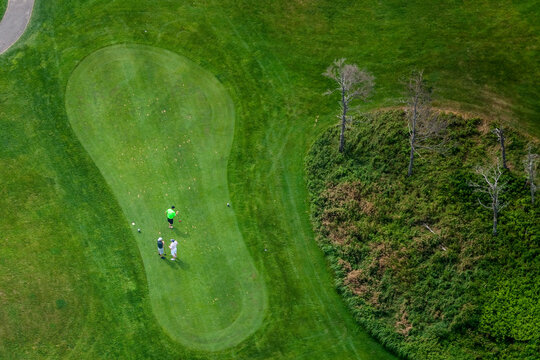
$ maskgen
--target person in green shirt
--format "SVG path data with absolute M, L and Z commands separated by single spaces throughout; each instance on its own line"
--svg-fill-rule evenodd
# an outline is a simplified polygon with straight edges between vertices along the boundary
M 169 224 L 169 228 L 172 229 L 173 229 L 173 220 L 176 215 L 178 215 L 178 211 L 175 211 L 175 206 L 170 206 L 172 207 L 167 210 L 166 209 L 167 220 Z

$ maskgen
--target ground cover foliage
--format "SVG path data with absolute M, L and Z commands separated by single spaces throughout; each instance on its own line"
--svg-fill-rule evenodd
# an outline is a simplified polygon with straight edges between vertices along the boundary
M 360 330 L 334 292 L 326 264 L 313 240 L 304 174 L 304 156 L 313 138 L 333 120 L 334 100 L 320 96 L 328 84 L 320 75 L 334 59 L 344 57 L 372 71 L 376 78 L 376 90 L 369 107 L 394 106 L 402 91 L 395 78 L 420 65 L 442 85 L 437 97 L 441 105 L 490 114 L 519 114 L 517 125 L 538 133 L 534 123 L 538 114 L 538 70 L 536 53 L 538 9 L 535 2 L 465 2 L 386 1 L 378 4 L 371 1 L 220 1 L 50 0 L 36 2 L 30 25 L 21 39 L 0 58 L 0 242 L 0 359 L 68 358 L 79 359 L 119 358 L 260 359 L 344 359 L 389 357 Z M 192 351 L 174 342 L 160 327 L 152 313 L 145 269 L 131 229 L 112 191 L 72 130 L 66 114 L 64 94 L 69 77 L 81 61 L 101 48 L 118 44 L 135 44 L 159 47 L 185 56 L 216 76 L 229 91 L 236 109 L 235 135 L 228 166 L 228 186 L 243 238 L 268 289 L 268 306 L 261 329 L 240 345 L 218 352 Z
M 499 236 L 491 236 L 491 213 L 478 204 L 478 197 L 469 184 L 475 180 L 474 167 L 491 163 L 499 155 L 497 139 L 489 130 L 491 126 L 477 118 L 466 119 L 450 114 L 442 115 L 448 122 L 446 152 L 426 154 L 418 159 L 413 176 L 407 178 L 408 150 L 408 134 L 404 111 L 389 111 L 358 119 L 349 129 L 344 154 L 338 153 L 339 131 L 337 126 L 331 127 L 314 142 L 306 161 L 308 186 L 312 199 L 312 219 L 319 244 L 327 255 L 336 276 L 336 285 L 358 320 L 386 345 L 406 357 L 415 359 L 536 358 L 540 343 L 540 245 L 538 240 L 540 219 L 538 204 L 532 206 L 522 162 L 526 152 L 527 138 L 514 130 L 508 130 L 508 146 L 509 170 L 502 175 L 508 185 L 503 200 L 509 205 L 501 212 Z

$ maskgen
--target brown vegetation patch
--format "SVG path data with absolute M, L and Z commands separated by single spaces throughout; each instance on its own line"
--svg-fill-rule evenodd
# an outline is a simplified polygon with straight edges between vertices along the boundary
M 394 326 L 397 332 L 405 337 L 407 337 L 412 329 L 413 327 L 409 320 L 408 319 L 408 311 L 407 313 L 405 304 L 402 304 L 398 313 L 396 313 L 396 321 Z
M 344 284 L 350 288 L 352 292 L 358 296 L 362 296 L 366 294 L 368 290 L 367 281 L 367 277 L 364 272 L 360 269 L 350 271 L 345 277 Z
M 407 257 L 406 253 L 408 249 L 404 248 L 399 250 L 395 250 L 389 242 L 378 242 L 376 243 L 371 243 L 370 246 L 371 250 L 370 252 L 373 256 L 371 263 L 369 265 L 370 273 L 376 274 L 382 276 L 384 272 L 388 269 L 396 270 L 403 266 L 403 262 Z
M 372 214 L 374 210 L 374 206 L 373 202 L 371 202 L 365 199 L 362 199 L 360 202 L 360 209 L 361 209 L 363 214 L 368 215 L 372 215 Z
M 347 272 L 350 272 L 352 270 L 352 266 L 351 265 L 348 261 L 341 259 L 339 259 L 338 262 L 339 266 L 344 270 Z
M 480 134 L 485 135 L 489 134 L 491 130 L 491 123 L 489 122 L 485 119 L 481 119 L 481 121 L 477 128 L 480 133 Z M 476 141 L 480 141 L 480 138 L 479 140 Z
M 387 308 L 389 304 L 384 304 L 384 300 L 380 299 L 383 295 L 383 281 L 385 273 L 390 270 L 393 277 L 404 278 L 408 282 L 408 277 L 407 272 L 402 270 L 407 268 L 405 263 L 408 261 L 408 257 L 406 248 L 394 249 L 390 243 L 386 242 L 379 242 L 370 244 L 370 259 L 366 259 L 365 268 L 349 270 L 344 278 L 344 284 L 352 293 L 361 298 L 374 308 L 378 309 Z M 344 261 L 339 262 L 343 269 L 351 269 L 352 267 L 348 262 Z
M 381 283 L 376 279 L 368 276 L 364 270 L 360 269 L 350 271 L 345 278 L 344 283 L 355 295 L 363 299 L 369 304 L 375 308 L 380 308 L 381 305 L 380 300 L 381 292 L 376 289 Z
M 373 291 L 371 294 L 370 298 L 368 299 L 367 300 L 368 303 L 375 308 L 380 308 L 381 304 L 380 300 L 381 292 L 379 291 Z
M 351 211 L 357 211 L 366 215 L 371 215 L 374 211 L 374 204 L 363 196 L 362 191 L 362 184 L 358 181 L 353 182 L 348 182 L 337 184 L 326 189 L 326 191 L 321 194 L 322 198 L 326 200 L 331 207 L 342 208 Z
M 323 232 L 333 244 L 342 245 L 348 244 L 356 238 L 357 234 L 357 227 L 355 223 L 358 219 L 360 215 L 372 215 L 375 211 L 375 207 L 373 203 L 363 197 L 361 182 L 356 182 L 344 183 L 328 187 L 320 196 L 325 202 L 324 210 L 321 216 L 321 223 L 323 227 Z
M 332 244 L 342 246 L 348 244 L 352 239 L 351 234 L 355 232 L 356 227 L 350 223 L 341 223 L 338 218 L 335 220 L 323 219 L 322 224 L 324 227 L 327 234 L 327 238 L 331 241 Z

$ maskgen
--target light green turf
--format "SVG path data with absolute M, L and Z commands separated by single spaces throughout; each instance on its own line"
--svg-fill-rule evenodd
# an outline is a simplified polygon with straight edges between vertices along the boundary
M 226 168 L 233 136 L 235 115 L 233 103 L 223 86 L 209 73 L 184 57 L 159 48 L 136 45 L 117 45 L 98 50 L 83 60 L 69 79 L 66 94 L 66 107 L 71 126 L 107 181 L 132 227 L 146 270 L 153 310 L 158 321 L 172 338 L 189 347 L 207 350 L 220 350 L 237 344 L 258 329 L 262 322 L 267 300 L 265 288 L 239 231 L 234 210 L 225 205 L 229 200 Z M 179 240 L 179 261 L 162 260 L 157 256 L 156 238 L 162 235 L 168 246 L 170 237 Z M 175 222 L 175 229 L 169 230 L 164 210 L 174 204 L 180 212 L 181 223 Z

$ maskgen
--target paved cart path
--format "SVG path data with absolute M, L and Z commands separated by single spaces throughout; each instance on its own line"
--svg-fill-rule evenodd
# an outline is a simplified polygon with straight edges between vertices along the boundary
M 0 23 L 0 54 L 1 54 L 8 50 L 23 34 L 30 20 L 33 10 L 34 0 L 9 0 L 5 13 Z

